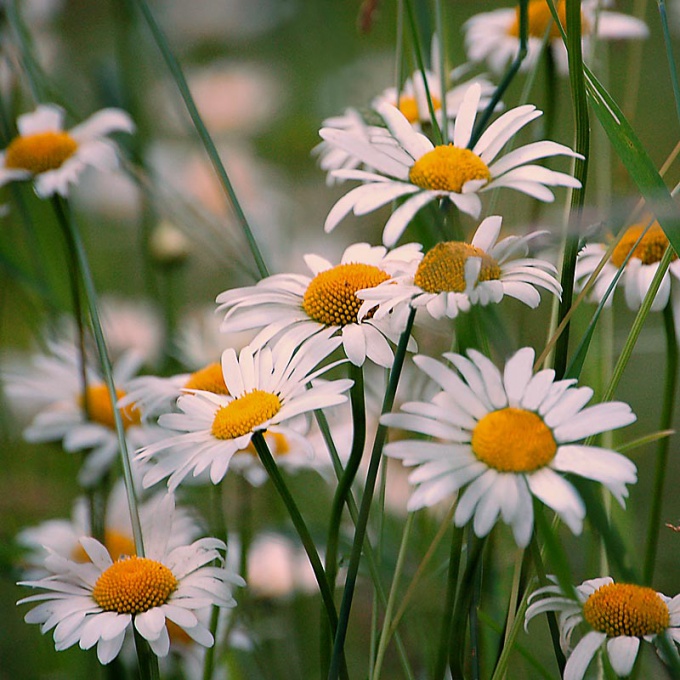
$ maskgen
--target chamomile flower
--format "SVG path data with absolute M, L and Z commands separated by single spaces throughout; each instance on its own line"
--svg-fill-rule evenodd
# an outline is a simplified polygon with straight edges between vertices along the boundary
M 515 58 L 519 49 L 519 7 L 507 7 L 475 15 L 464 24 L 466 49 L 469 59 L 474 62 L 486 61 L 493 72 L 501 73 L 509 62 Z M 602 5 L 598 0 L 585 0 L 581 5 L 582 39 L 584 54 L 588 54 L 593 36 L 598 40 L 638 39 L 648 37 L 648 29 L 645 23 L 633 17 L 618 13 L 598 10 Z M 559 29 L 555 24 L 547 0 L 530 0 L 528 10 L 529 17 L 527 55 L 522 63 L 523 70 L 532 69 L 540 54 L 545 36 L 549 32 L 549 45 L 560 73 L 566 75 L 568 71 L 567 53 Z M 566 0 L 555 2 L 561 24 L 566 27 Z
M 585 581 L 575 588 L 577 599 L 573 599 L 562 591 L 559 585 L 549 585 L 535 591 L 530 598 L 530 603 L 525 616 L 525 627 L 532 618 L 542 613 L 551 611 L 558 614 L 561 647 L 568 657 L 563 676 L 564 680 L 582 680 L 593 658 L 600 653 L 606 655 L 617 677 L 627 677 L 631 673 L 638 654 L 641 640 L 654 643 L 662 636 L 670 642 L 680 643 L 680 595 L 670 598 L 648 587 L 631 584 L 615 583 L 609 576 Z M 585 633 L 574 648 L 571 644 L 571 638 L 574 631 L 580 625 Z
M 39 105 L 34 112 L 19 116 L 17 123 L 19 135 L 10 141 L 8 146 L 0 155 L 0 186 L 12 181 L 33 180 L 36 193 L 43 198 L 58 194 L 67 197 L 70 185 L 75 183 L 85 167 L 92 166 L 100 170 L 110 170 L 117 166 L 117 153 L 115 144 L 105 137 L 116 131 L 133 133 L 134 126 L 128 114 L 119 109 L 103 109 L 69 131 L 63 129 L 64 111 L 56 105 Z
M 403 413 L 387 414 L 380 420 L 386 425 L 432 436 L 434 441 L 406 440 L 389 443 L 384 450 L 387 456 L 402 459 L 406 466 L 417 466 L 408 480 L 417 487 L 407 504 L 410 511 L 434 504 L 465 487 L 458 500 L 454 520 L 458 527 L 473 519 L 474 532 L 481 537 L 489 533 L 499 516 L 512 528 L 517 545 L 524 548 L 529 542 L 533 528 L 532 496 L 553 509 L 575 534 L 580 533 L 585 512 L 583 501 L 564 474 L 572 474 L 602 483 L 622 505 L 628 492 L 625 485 L 636 482 L 636 466 L 621 454 L 604 448 L 577 444 L 584 438 L 630 424 L 636 419 L 629 406 L 621 402 L 604 403 L 584 408 L 594 392 L 588 387 L 575 388 L 573 380 L 554 381 L 554 371 L 548 369 L 533 373 L 534 350 L 523 347 L 510 358 L 501 373 L 485 356 L 471 349 L 467 357 L 452 353 L 442 355 L 453 365 L 453 369 L 432 358 L 420 355 L 414 358 L 415 364 L 443 389 L 428 402 L 410 402 L 402 406 Z
M 401 271 L 406 264 L 421 257 L 420 244 L 408 244 L 389 252 L 383 247 L 373 247 L 366 243 L 358 243 L 346 248 L 338 266 L 319 256 L 307 254 L 304 260 L 314 276 L 284 274 L 267 277 L 254 286 L 222 292 L 217 298 L 219 312 L 226 312 L 222 326 L 224 332 L 228 333 L 258 328 L 263 329 L 252 341 L 252 346 L 261 346 L 274 337 L 290 337 L 299 342 L 326 329 L 339 333 L 346 356 L 355 365 L 363 365 L 367 358 L 380 366 L 391 367 L 394 356 L 388 340 L 396 342 L 402 329 L 394 326 L 389 319 L 375 320 L 366 315 L 361 320 L 357 317 L 362 302 L 356 295 L 356 291 L 376 286 Z
M 603 299 L 614 278 L 630 253 L 632 253 L 617 284 L 624 286 L 626 303 L 632 311 L 639 309 L 655 275 L 669 242 L 661 226 L 655 221 L 647 221 L 634 224 L 627 229 L 597 277 L 589 295 L 589 300 L 598 303 Z M 603 243 L 587 244 L 578 256 L 575 278 L 577 287 L 583 287 L 604 256 L 608 246 Z M 680 279 L 680 260 L 673 254 L 673 260 L 661 283 L 652 305 L 652 310 L 657 311 L 664 308 L 668 302 L 671 290 L 671 275 Z M 608 306 L 612 304 L 613 294 L 604 302 Z
M 205 538 L 173 548 L 169 547 L 174 507 L 174 498 L 168 494 L 154 514 L 154 521 L 144 538 L 146 557 L 130 556 L 114 560 L 106 547 L 91 537 L 82 537 L 79 542 L 89 558 L 89 562 L 75 562 L 52 552 L 44 563 L 50 575 L 42 579 L 24 581 L 19 584 L 46 591 L 21 599 L 18 604 L 39 603 L 25 615 L 26 622 L 41 624 L 42 634 L 52 630 L 57 652 L 78 644 L 83 649 L 90 649 L 96 645 L 98 660 L 106 665 L 119 654 L 127 631 L 133 628 L 148 642 L 153 653 L 160 657 L 168 655 L 170 643 L 167 622 L 171 621 L 202 646 L 211 647 L 214 642 L 213 635 L 193 612 L 209 605 L 224 607 L 236 606 L 231 594 L 233 585 L 244 585 L 242 579 L 223 567 L 210 565 L 215 559 L 223 563 L 224 542 L 213 538 Z
M 367 165 L 376 168 L 374 172 L 359 170 L 335 170 L 334 176 L 361 181 L 362 185 L 351 190 L 334 205 L 326 219 L 323 229 L 330 233 L 351 210 L 356 215 L 366 214 L 398 198 L 408 197 L 389 219 L 383 230 L 383 243 L 389 247 L 395 244 L 416 213 L 429 203 L 446 197 L 463 212 L 477 218 L 481 211 L 480 192 L 500 187 L 512 188 L 546 202 L 555 200 L 549 186 L 580 187 L 580 182 L 570 175 L 529 163 L 535 160 L 552 156 L 581 157 L 566 146 L 549 141 L 538 141 L 520 147 L 495 160 L 504 146 L 519 130 L 542 114 L 534 105 L 524 105 L 505 112 L 487 128 L 469 149 L 482 90 L 477 82 L 467 88 L 454 125 L 452 144 L 435 146 L 423 135 L 415 131 L 400 111 L 386 102 L 378 107 L 378 113 L 383 117 L 390 134 L 377 136 L 368 143 L 349 132 L 324 128 L 319 133 L 329 143 L 353 154 Z
M 554 276 L 556 270 L 553 265 L 542 260 L 526 257 L 530 240 L 546 232 L 535 232 L 526 236 L 510 236 L 497 243 L 502 221 L 501 216 L 491 216 L 481 222 L 470 243 L 452 241 L 439 243 L 426 254 L 420 262 L 413 262 L 408 272 L 357 294 L 364 301 L 358 316 L 370 312 L 376 320 L 409 303 L 415 308 L 424 307 L 435 320 L 444 317 L 455 318 L 459 311 L 468 311 L 473 304 L 483 305 L 500 302 L 504 296 L 512 296 L 534 309 L 540 301 L 537 285 L 560 297 L 562 288 Z
M 180 413 L 166 414 L 158 419 L 161 426 L 181 433 L 145 447 L 138 454 L 138 458 L 144 460 L 154 459 L 156 465 L 144 476 L 143 485 L 149 486 L 167 477 L 170 490 L 174 490 L 191 472 L 195 477 L 209 469 L 211 481 L 216 484 L 225 476 L 234 455 L 247 449 L 255 432 L 266 432 L 268 437 L 281 435 L 287 447 L 292 442 L 311 453 L 310 447 L 303 436 L 287 422 L 310 411 L 341 403 L 346 400 L 344 393 L 352 385 L 350 380 L 339 380 L 317 383 L 311 383 L 329 367 L 317 368 L 318 364 L 337 348 L 342 340 L 329 337 L 332 332 L 327 330 L 301 345 L 297 351 L 295 343 L 283 341 L 256 351 L 251 347 L 244 348 L 238 356 L 234 350 L 226 350 L 222 356 L 222 368 L 228 396 L 199 391 L 181 396 L 177 403 Z M 286 450 L 272 452 L 282 462 L 286 457 Z

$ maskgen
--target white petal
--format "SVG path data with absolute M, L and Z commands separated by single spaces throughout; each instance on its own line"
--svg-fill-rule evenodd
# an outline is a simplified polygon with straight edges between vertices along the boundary
M 607 639 L 607 651 L 611 665 L 615 673 L 620 677 L 626 677 L 630 675 L 638 653 L 640 643 L 640 639 L 636 637 L 622 636 Z

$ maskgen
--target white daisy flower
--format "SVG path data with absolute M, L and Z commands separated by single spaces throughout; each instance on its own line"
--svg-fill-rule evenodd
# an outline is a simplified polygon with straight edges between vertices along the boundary
M 635 311 L 639 309 L 655 275 L 669 242 L 661 226 L 656 221 L 652 223 L 648 220 L 633 225 L 627 229 L 595 281 L 588 298 L 592 302 L 599 303 L 604 297 L 615 276 L 632 250 L 632 254 L 617 284 L 624 286 L 626 303 L 631 310 Z M 603 243 L 587 244 L 579 254 L 576 267 L 575 280 L 577 288 L 582 288 L 600 263 L 607 249 L 607 245 Z M 671 275 L 680 280 L 680 262 L 675 254 L 668 272 L 664 275 L 659 289 L 652 304 L 652 311 L 662 310 L 668 303 L 671 291 Z M 612 305 L 613 295 L 610 295 L 605 302 L 606 306 Z M 640 242 L 635 245 L 642 236 Z
M 512 188 L 543 201 L 552 202 L 555 198 L 549 186 L 580 187 L 580 182 L 570 175 L 528 163 L 538 159 L 560 155 L 582 157 L 567 147 L 550 141 L 538 141 L 520 147 L 495 160 L 504 146 L 519 130 L 542 114 L 534 105 L 524 105 L 507 111 L 488 127 L 473 146 L 469 148 L 482 90 L 476 82 L 467 89 L 454 124 L 452 144 L 435 146 L 423 135 L 415 131 L 407 120 L 396 108 L 385 103 L 379 106 L 378 111 L 387 125 L 390 136 L 381 135 L 367 142 L 348 132 L 324 128 L 319 133 L 328 142 L 353 154 L 376 171 L 370 172 L 359 170 L 335 170 L 334 176 L 362 181 L 362 185 L 352 190 L 336 203 L 326 218 L 324 229 L 328 233 L 352 210 L 356 216 L 366 214 L 398 198 L 409 197 L 392 215 L 384 227 L 383 242 L 387 247 L 394 245 L 416 213 L 432 201 L 447 198 L 464 213 L 478 217 L 481 211 L 481 201 L 478 193 L 500 187 Z
M 464 24 L 465 42 L 468 58 L 473 62 L 486 61 L 493 72 L 501 73 L 509 62 L 516 58 L 519 48 L 519 7 L 508 7 L 481 13 L 473 16 Z M 585 0 L 581 4 L 583 54 L 588 55 L 593 37 L 600 40 L 637 39 L 646 38 L 649 32 L 645 23 L 636 18 L 618 13 L 597 10 L 603 4 L 598 0 Z M 528 10 L 529 17 L 527 55 L 522 63 L 522 70 L 532 69 L 540 54 L 545 36 L 550 27 L 549 45 L 559 72 L 565 76 L 568 72 L 568 56 L 559 29 L 555 24 L 547 0 L 530 0 Z M 566 27 L 566 0 L 555 2 L 561 24 Z
M 452 241 L 439 243 L 427 253 L 420 262 L 412 262 L 409 271 L 370 289 L 358 291 L 357 296 L 364 300 L 358 316 L 371 312 L 376 321 L 400 307 L 424 307 L 435 320 L 444 317 L 455 318 L 460 311 L 468 311 L 473 304 L 499 303 L 505 295 L 513 297 L 535 309 L 541 300 L 536 286 L 542 287 L 559 297 L 561 293 L 561 286 L 554 276 L 556 269 L 552 264 L 542 260 L 526 257 L 531 240 L 548 232 L 536 232 L 522 237 L 510 236 L 497 243 L 502 221 L 501 216 L 490 216 L 481 222 L 470 243 Z
M 343 348 L 348 359 L 355 365 L 363 365 L 367 358 L 380 366 L 391 367 L 394 356 L 388 340 L 396 342 L 402 329 L 385 319 L 378 321 L 365 316 L 360 320 L 357 315 L 362 302 L 356 295 L 356 291 L 375 286 L 401 271 L 407 263 L 421 258 L 421 244 L 408 244 L 389 252 L 383 247 L 373 247 L 366 243 L 358 243 L 346 248 L 338 266 L 319 256 L 308 254 L 303 258 L 314 276 L 283 274 L 267 277 L 254 286 L 222 292 L 217 298 L 219 312 L 227 311 L 221 329 L 227 333 L 258 328 L 263 329 L 252 341 L 253 346 L 259 347 L 275 337 L 290 337 L 299 342 L 325 329 L 331 329 L 341 335 Z
M 103 109 L 69 131 L 63 129 L 64 111 L 56 105 L 39 105 L 34 112 L 21 115 L 17 120 L 19 136 L 15 137 L 0 155 L 0 186 L 12 181 L 28 180 L 33 179 L 36 193 L 43 198 L 57 194 L 68 196 L 70 184 L 74 184 L 85 167 L 92 166 L 100 170 L 109 170 L 117 166 L 117 153 L 115 144 L 105 136 L 117 131 L 133 133 L 134 126 L 128 114 L 119 109 Z
M 148 446 L 137 453 L 141 460 L 155 459 L 156 465 L 144 476 L 143 484 L 147 487 L 167 477 L 170 490 L 174 490 L 190 472 L 196 476 L 209 469 L 211 481 L 216 484 L 222 480 L 234 455 L 248 448 L 254 432 L 266 432 L 268 437 L 283 436 L 286 447 L 292 443 L 312 454 L 310 447 L 304 436 L 285 422 L 308 412 L 341 403 L 347 399 L 344 393 L 352 385 L 350 380 L 337 380 L 320 383 L 312 382 L 330 366 L 316 368 L 341 342 L 340 338 L 329 338 L 332 331 L 326 330 L 302 344 L 297 352 L 295 343 L 281 341 L 272 348 L 266 347 L 256 351 L 251 347 L 244 348 L 238 357 L 234 350 L 226 350 L 222 356 L 222 368 L 229 395 L 222 395 L 201 391 L 181 396 L 176 404 L 181 413 L 165 414 L 159 420 L 159 425 L 182 433 Z M 287 456 L 285 450 L 281 450 L 277 459 L 283 463 Z
M 631 673 L 638 654 L 641 640 L 656 643 L 659 637 L 665 637 L 669 643 L 680 643 L 680 595 L 670 598 L 648 587 L 630 584 L 614 583 L 610 577 L 585 580 L 576 590 L 577 600 L 572 599 L 557 585 L 548 585 L 537 590 L 530 596 L 530 603 L 525 616 L 525 627 L 532 618 L 542 613 L 552 611 L 558 613 L 561 647 L 568 657 L 563 676 L 564 680 L 582 680 L 593 658 L 599 653 L 606 655 L 617 677 L 628 677 Z M 573 649 L 571 643 L 572 633 L 579 626 L 587 631 Z
M 563 474 L 573 474 L 602 483 L 622 505 L 628 493 L 625 485 L 636 482 L 636 467 L 630 460 L 615 451 L 576 443 L 584 438 L 630 424 L 636 419 L 629 406 L 621 402 L 604 403 L 584 408 L 594 392 L 588 387 L 575 388 L 573 380 L 554 381 L 554 371 L 547 369 L 533 374 L 534 349 L 523 347 L 510 358 L 501 373 L 488 358 L 473 349 L 468 351 L 469 359 L 453 352 L 442 355 L 455 367 L 450 368 L 435 359 L 420 355 L 413 361 L 443 389 L 428 402 L 410 402 L 402 406 L 403 413 L 387 414 L 380 420 L 386 425 L 432 436 L 436 441 L 405 440 L 387 444 L 385 454 L 403 460 L 406 466 L 417 466 L 408 480 L 417 486 L 408 503 L 409 511 L 432 505 L 467 486 L 458 500 L 454 520 L 461 527 L 474 517 L 473 530 L 479 537 L 487 535 L 500 515 L 504 522 L 511 526 L 518 546 L 525 547 L 529 542 L 533 528 L 532 495 L 552 508 L 576 535 L 580 533 L 585 512 L 583 501 Z
M 232 608 L 236 604 L 231 595 L 232 585 L 244 585 L 243 580 L 222 566 L 205 566 L 216 560 L 223 562 L 224 542 L 213 538 L 205 538 L 172 549 L 168 547 L 172 526 L 174 499 L 168 494 L 154 515 L 154 522 L 145 537 L 145 557 L 129 556 L 114 561 L 107 549 L 94 538 L 82 537 L 79 542 L 91 561 L 84 563 L 74 562 L 52 552 L 44 564 L 51 576 L 19 584 L 47 591 L 20 600 L 18 604 L 40 602 L 25 615 L 26 623 L 40 623 L 42 634 L 52 630 L 57 652 L 78 644 L 83 649 L 89 649 L 96 645 L 98 659 L 103 665 L 111 662 L 120 652 L 126 633 L 133 625 L 139 634 L 147 640 L 154 654 L 160 657 L 168 655 L 170 641 L 166 621 L 172 621 L 198 643 L 210 647 L 214 642 L 212 634 L 193 612 L 209 605 Z

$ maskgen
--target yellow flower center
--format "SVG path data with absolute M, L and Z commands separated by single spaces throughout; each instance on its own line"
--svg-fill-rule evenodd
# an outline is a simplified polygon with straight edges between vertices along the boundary
M 229 393 L 225 383 L 221 365 L 219 362 L 214 362 L 191 374 L 184 386 L 187 389 L 204 390 L 215 394 L 228 395 Z
M 271 453 L 275 456 L 282 456 L 290 452 L 290 446 L 288 441 L 283 433 L 273 432 L 267 433 L 267 443 Z M 250 442 L 244 451 L 256 457 L 259 457 L 252 442 Z
M 362 301 L 356 295 L 357 291 L 366 288 L 372 288 L 389 279 L 389 275 L 374 265 L 358 263 L 342 264 L 321 272 L 314 277 L 308 286 L 303 297 L 302 307 L 306 314 L 314 320 L 326 325 L 344 326 L 358 322 L 358 314 Z M 370 311 L 367 317 L 371 316 Z
M 78 144 L 68 133 L 60 131 L 47 131 L 25 136 L 19 136 L 12 140 L 6 150 L 5 161 L 5 168 L 25 170 L 35 175 L 60 168 L 64 162 L 76 152 Z
M 463 149 L 451 144 L 447 145 L 439 145 L 419 158 L 409 170 L 409 181 L 425 190 L 446 191 L 460 193 L 465 183 L 471 180 L 483 180 L 488 181 L 492 178 L 489 169 L 482 159 L 469 149 Z
M 549 6 L 546 0 L 530 0 L 528 10 L 529 25 L 528 30 L 529 36 L 534 38 L 541 39 L 545 36 L 548 26 L 552 23 L 550 31 L 550 39 L 557 39 L 562 38 L 558 27 L 555 23 Z M 558 16 L 563 27 L 566 29 L 566 4 L 565 0 L 561 0 L 555 3 Z M 518 38 L 519 36 L 519 6 L 516 11 L 516 15 L 514 20 L 507 30 L 507 35 Z M 582 12 L 581 18 L 582 28 L 582 34 L 587 35 L 590 31 L 590 26 Z
M 653 589 L 637 585 L 611 583 L 602 586 L 588 598 L 583 607 L 584 618 L 594 629 L 611 637 L 625 636 L 636 637 L 661 634 L 669 625 L 670 617 L 668 607 Z
M 669 242 L 659 223 L 654 221 L 633 251 L 632 257 L 640 259 L 644 265 L 653 264 L 661 260 Z M 628 228 L 612 253 L 611 261 L 617 268 L 621 266 L 646 227 L 646 224 L 637 224 Z M 673 260 L 677 259 L 677 254 L 673 254 Z
M 531 472 L 547 465 L 555 456 L 557 448 L 552 432 L 545 424 L 541 417 L 534 412 L 515 408 L 505 408 L 488 413 L 479 421 L 472 432 L 472 450 L 476 457 L 490 467 L 502 472 Z
M 501 271 L 497 261 L 482 250 L 469 244 L 454 241 L 439 243 L 426 254 L 418 266 L 414 279 L 415 285 L 429 293 L 456 292 L 460 293 L 466 291 L 465 272 L 465 262 L 472 257 L 481 257 L 481 268 L 476 282 L 480 282 L 500 279 Z
M 188 635 L 184 629 L 169 619 L 166 619 L 166 626 L 171 644 L 174 645 L 191 646 L 195 644 L 195 641 Z
M 406 119 L 412 124 L 419 122 L 421 115 L 416 98 L 412 96 L 405 95 L 400 97 L 399 102 L 399 109 Z M 441 101 L 436 97 L 432 96 L 432 101 L 433 109 L 436 111 L 441 108 Z M 425 115 L 429 113 L 429 107 L 421 114 Z
M 178 586 L 178 582 L 170 569 L 155 560 L 133 556 L 116 561 L 99 576 L 92 592 L 93 599 L 102 609 L 119 613 L 136 614 L 164 604 Z
M 251 432 L 258 426 L 276 415 L 280 411 L 282 405 L 278 396 L 272 393 L 254 389 L 219 409 L 215 415 L 211 430 L 213 436 L 218 439 L 225 440 L 236 438 Z
M 136 553 L 134 542 L 131 537 L 125 535 L 115 531 L 106 529 L 105 533 L 104 544 L 114 562 L 122 558 L 135 555 Z M 79 542 L 72 553 L 71 559 L 76 562 L 82 563 L 91 562 L 90 557 Z
M 78 399 L 78 404 L 82 409 L 86 405 L 89 418 L 92 422 L 96 422 L 111 429 L 115 429 L 115 425 L 113 408 L 109 396 L 108 388 L 103 384 L 94 385 L 88 386 L 86 392 L 86 399 L 81 395 Z M 125 430 L 131 425 L 139 425 L 141 421 L 141 415 L 135 404 L 131 404 L 119 409 Z M 116 395 L 118 400 L 125 396 L 125 391 L 116 389 Z

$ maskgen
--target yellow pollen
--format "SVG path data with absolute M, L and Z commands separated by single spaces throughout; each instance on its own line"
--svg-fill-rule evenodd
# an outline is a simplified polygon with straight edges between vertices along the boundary
M 481 158 L 468 149 L 463 149 L 450 144 L 437 146 L 432 150 L 426 153 L 417 160 L 409 171 L 409 181 L 417 186 L 427 190 L 446 191 L 460 193 L 465 183 L 471 180 L 484 180 L 488 182 L 491 178 L 490 170 Z
M 466 290 L 465 273 L 465 262 L 472 257 L 480 257 L 482 261 L 477 281 L 480 282 L 499 279 L 501 275 L 501 270 L 496 260 L 480 249 L 465 243 L 456 241 L 439 243 L 426 254 L 419 265 L 414 278 L 415 285 L 428 293 L 457 292 L 461 293 Z
M 86 401 L 82 395 L 78 398 L 78 403 L 81 408 L 87 407 L 88 416 L 90 420 L 115 430 L 114 412 L 106 385 L 101 384 L 88 386 L 86 393 Z M 125 430 L 131 425 L 139 425 L 141 421 L 141 415 L 135 404 L 131 404 L 119 409 Z M 116 390 L 117 401 L 126 395 L 123 390 Z
M 277 432 L 269 432 L 266 437 L 268 445 L 272 454 L 275 456 L 282 456 L 290 452 L 289 443 L 284 434 Z M 250 442 L 244 451 L 256 457 L 259 457 L 252 442 Z
M 588 598 L 583 607 L 583 614 L 586 621 L 597 631 L 604 633 L 609 637 L 627 636 L 638 637 L 661 634 L 670 625 L 670 614 L 666 604 L 653 589 L 637 585 L 611 583 L 602 586 Z
M 199 370 L 191 374 L 184 386 L 187 389 L 193 389 L 202 390 L 221 395 L 228 395 L 229 393 L 225 383 L 221 365 L 218 361 L 210 364 Z
M 115 531 L 106 529 L 105 533 L 104 544 L 114 562 L 122 558 L 136 555 L 136 551 L 133 539 L 130 537 Z M 89 556 L 79 542 L 73 551 L 71 558 L 74 562 L 85 563 L 91 561 Z
M 35 175 L 60 168 L 64 162 L 76 152 L 78 144 L 68 133 L 60 131 L 47 131 L 25 136 L 19 136 L 13 139 L 6 150 L 5 161 L 5 168 L 25 170 Z
M 303 297 L 302 307 L 306 314 L 314 320 L 326 325 L 344 326 L 358 322 L 358 314 L 362 301 L 356 295 L 357 291 L 366 288 L 372 288 L 389 279 L 389 275 L 374 265 L 358 263 L 342 264 L 321 272 L 314 277 L 308 286 Z M 367 317 L 371 316 L 370 311 Z
M 531 472 L 547 465 L 554 457 L 558 448 L 551 431 L 539 415 L 531 411 L 514 408 L 505 408 L 488 413 L 479 421 L 472 432 L 472 449 L 475 456 L 490 467 L 502 472 Z
M 543 39 L 550 23 L 553 22 L 550 31 L 550 39 L 561 39 L 561 34 L 559 29 L 555 23 L 548 4 L 545 0 L 530 0 L 528 10 L 529 25 L 528 30 L 529 36 L 538 39 Z M 562 25 L 566 29 L 566 4 L 565 0 L 560 0 L 555 3 L 558 16 Z M 519 37 L 519 8 L 517 8 L 515 18 L 513 22 L 509 27 L 507 31 L 507 35 L 517 38 Z M 590 33 L 590 27 L 588 22 L 582 12 L 581 16 L 582 30 L 582 34 L 586 35 Z
M 92 597 L 99 606 L 106 611 L 131 614 L 141 613 L 158 606 L 165 604 L 178 585 L 177 580 L 170 569 L 155 560 L 133 556 L 116 561 L 99 576 L 92 592 Z
M 225 440 L 236 438 L 253 431 L 255 427 L 270 419 L 278 413 L 282 405 L 278 395 L 261 390 L 254 389 L 219 409 L 215 415 L 211 430 L 213 436 L 218 439 Z
M 429 107 L 424 111 L 420 113 L 416 97 L 404 95 L 399 98 L 399 110 L 410 123 L 413 124 L 420 121 L 421 115 L 426 116 L 429 114 Z M 432 96 L 432 101 L 433 109 L 436 111 L 441 108 L 441 101 L 436 97 Z
M 195 642 L 184 629 L 169 619 L 166 619 L 166 626 L 171 644 L 179 644 L 185 646 L 190 646 L 195 644 Z
M 646 265 L 655 263 L 661 260 L 669 242 L 663 230 L 658 222 L 654 222 L 649 228 L 638 245 L 634 248 L 632 257 L 639 259 Z M 618 269 L 621 265 L 646 227 L 646 224 L 637 224 L 628 228 L 612 253 L 611 261 Z M 673 260 L 677 259 L 677 254 L 673 254 Z

